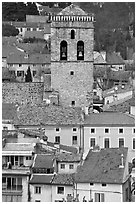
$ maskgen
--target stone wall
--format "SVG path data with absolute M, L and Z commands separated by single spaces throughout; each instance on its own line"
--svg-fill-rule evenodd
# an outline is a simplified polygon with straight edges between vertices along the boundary
M 93 83 L 93 58 L 94 36 L 94 31 L 93 22 L 52 22 L 51 31 L 51 88 L 59 92 L 59 103 L 64 106 L 70 106 L 72 103 L 72 101 L 75 101 L 75 106 L 79 106 L 81 107 L 87 105 L 86 96 L 88 91 L 91 92 Z M 60 61 L 60 44 L 63 40 L 67 41 L 68 46 L 67 47 L 67 56 L 68 56 L 66 61 Z M 84 43 L 84 60 L 82 61 L 77 60 L 77 42 L 81 39 Z M 71 39 L 71 30 L 75 30 L 75 39 Z M 70 72 L 73 71 L 73 74 Z
M 43 101 L 44 83 L 39 82 L 31 83 L 27 83 L 21 82 L 23 83 L 2 83 L 2 102 L 5 103 L 24 103 L 41 103 Z

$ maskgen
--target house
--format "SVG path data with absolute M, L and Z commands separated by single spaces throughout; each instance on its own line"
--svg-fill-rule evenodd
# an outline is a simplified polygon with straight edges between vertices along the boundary
M 23 129 L 35 129 L 41 127 L 45 128 L 45 133 L 48 138 L 49 142 L 56 143 L 64 145 L 71 146 L 78 148 L 78 149 L 82 147 L 82 126 L 81 128 L 82 120 L 81 113 L 81 108 L 65 107 L 54 105 L 49 105 L 42 103 L 41 104 L 35 105 L 29 104 L 24 106 L 20 106 L 18 113 L 18 118 L 15 122 L 15 124 L 16 128 Z
M 16 120 L 17 116 L 17 108 L 16 104 L 8 103 L 3 103 L 2 106 L 2 126 L 3 130 L 15 130 L 14 121 Z
M 30 184 L 30 192 L 31 202 L 37 201 L 44 202 L 53 202 L 62 200 L 66 200 L 67 196 L 69 195 L 69 196 L 73 194 L 74 174 L 70 173 L 69 174 L 56 172 L 58 168 L 58 164 L 56 162 L 56 155 L 52 154 L 39 154 L 41 155 L 36 155 L 32 168 L 32 173 L 29 184 Z M 61 153 L 61 155 L 64 154 L 65 153 Z M 59 157 L 60 153 L 58 153 Z
M 109 112 L 104 112 L 85 115 L 84 124 L 83 126 L 84 130 L 83 138 L 84 142 L 84 150 L 87 150 L 96 146 L 97 145 L 101 148 L 113 148 L 128 147 L 129 154 L 128 159 L 128 161 L 132 163 L 132 162 L 135 157 L 135 119 L 131 115 L 123 113 L 117 112 L 111 112 L 107 111 Z
M 28 182 L 30 174 L 30 166 L 32 165 L 34 152 L 35 152 L 35 147 L 36 143 L 28 143 L 24 142 L 20 143 L 12 143 L 6 142 L 6 139 L 3 140 L 2 157 L 2 198 L 3 202 L 27 202 L 29 201 L 28 190 Z
M 43 74 L 45 70 L 49 68 L 50 64 L 50 55 L 48 54 L 44 55 L 46 54 L 35 53 L 37 54 L 29 54 L 31 55 L 25 54 L 25 56 L 24 56 L 17 54 L 12 54 L 8 56 L 7 61 L 7 67 L 8 67 L 10 71 L 14 71 L 15 75 L 16 75 L 16 79 L 23 82 L 25 81 L 25 75 L 28 69 L 29 68 L 30 68 L 33 82 L 38 81 L 36 80 L 41 81 L 41 76 L 43 71 Z
M 109 149 L 102 149 L 90 150 L 82 165 L 77 169 L 77 172 L 75 176 L 75 194 L 79 195 L 78 197 L 80 202 L 84 201 L 84 200 L 88 201 L 97 202 L 127 202 L 131 201 L 130 188 L 130 179 L 128 171 L 128 148 L 111 148 Z
M 104 104 L 104 105 L 109 104 L 111 105 L 113 102 L 113 105 L 116 101 L 116 103 L 121 100 L 128 98 L 128 99 L 131 98 L 132 98 L 133 92 L 133 87 L 129 85 L 118 85 L 120 86 L 115 86 L 110 89 L 108 89 L 103 92 Z
M 64 152 L 62 153 L 56 153 L 56 168 L 57 166 L 56 172 L 60 174 L 72 174 L 76 172 L 77 168 L 77 167 L 79 164 L 81 160 L 81 155 L 79 154 L 70 153 L 66 152 L 66 153 Z
M 106 54 L 106 58 L 107 66 L 108 66 L 114 71 L 125 70 L 125 63 L 120 54 L 121 53 L 111 52 L 107 52 Z

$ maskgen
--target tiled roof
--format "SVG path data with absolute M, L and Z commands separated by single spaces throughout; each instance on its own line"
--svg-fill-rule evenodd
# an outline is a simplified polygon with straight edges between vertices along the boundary
M 124 113 L 129 112 L 131 106 L 135 106 L 135 97 L 132 97 L 132 98 L 125 101 L 119 104 L 115 105 L 109 107 L 106 111 L 115 111 Z
M 33 37 L 37 38 L 44 39 L 44 31 L 25 31 L 24 39 L 25 38 L 35 38 Z
M 34 151 L 34 147 L 33 143 L 6 143 L 3 149 L 1 150 L 4 151 L 17 151 L 21 152 L 22 151 Z
M 8 56 L 12 54 L 13 55 L 21 55 L 22 57 L 26 54 L 25 53 L 18 50 L 15 45 L 11 45 L 7 44 L 8 45 L 3 45 L 2 48 L 2 56 L 3 58 L 7 58 Z
M 39 154 L 36 156 L 36 157 L 33 168 L 53 168 L 53 165 L 54 155 Z
M 69 154 L 71 153 L 60 153 L 56 154 L 56 160 L 59 162 L 79 162 L 80 160 L 80 155 L 76 154 L 71 154 L 73 153 Z
M 38 53 L 34 54 L 29 55 L 29 57 L 28 58 L 18 54 L 13 54 L 9 55 L 7 59 L 7 63 L 18 64 L 43 64 L 50 63 L 50 54 L 41 54 Z
M 85 115 L 85 119 L 84 123 L 85 125 L 100 126 L 115 126 L 113 127 L 118 126 L 133 126 L 135 125 L 135 121 L 133 117 L 132 119 L 129 115 L 123 113 L 117 112 L 102 112 L 100 113 L 93 113 L 89 115 Z
M 57 14 L 60 15 L 87 15 L 87 13 L 81 9 L 78 5 L 72 4 L 71 5 L 65 8 L 59 13 Z
M 2 106 L 2 120 L 15 120 L 17 116 L 17 106 L 16 108 L 15 104 L 9 103 L 3 103 Z
M 129 71 L 111 71 L 110 80 L 119 81 L 128 81 L 130 76 L 131 76 L 131 72 Z
M 106 55 L 106 60 L 107 64 L 113 65 L 120 64 L 125 64 L 124 61 L 121 56 L 114 52 L 107 52 Z
M 112 89 L 108 89 L 104 91 L 103 92 L 103 97 L 105 97 L 113 95 L 116 93 L 119 94 L 120 93 L 124 93 L 130 91 L 134 90 L 133 89 L 133 87 L 128 85 L 126 85 L 126 87 L 125 85 L 123 89 L 121 86 L 117 86 L 117 90 L 115 90 L 116 86 L 111 88 Z
M 52 182 L 53 176 L 53 175 L 38 174 L 34 174 L 30 180 L 29 183 L 32 184 L 50 184 Z
M 103 58 L 101 54 L 98 52 L 95 51 L 93 52 L 94 56 L 94 64 L 106 64 L 106 62 Z
M 25 106 L 21 106 L 18 112 L 18 121 L 15 121 L 16 125 L 41 125 L 39 124 L 48 125 L 70 125 L 77 124 L 77 125 L 81 124 L 82 120 L 81 115 L 81 108 L 63 107 L 62 106 L 42 105 L 44 104 L 34 105 L 29 104 Z
M 101 149 L 100 151 L 96 152 L 90 150 L 85 160 L 83 165 L 78 167 L 75 179 L 77 183 L 110 183 L 117 184 L 123 183 L 124 172 L 125 168 L 119 168 L 119 167 L 121 164 L 121 154 L 123 154 L 124 158 L 124 167 L 126 162 L 127 156 L 128 148 L 120 148 L 122 149 L 116 148 L 109 148 L 107 149 Z
M 56 174 L 54 177 L 53 182 L 52 180 L 52 184 L 61 185 L 73 185 L 74 181 L 74 174 Z

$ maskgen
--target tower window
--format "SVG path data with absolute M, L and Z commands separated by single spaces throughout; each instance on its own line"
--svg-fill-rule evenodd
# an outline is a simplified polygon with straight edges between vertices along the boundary
M 74 75 L 74 71 L 70 71 L 70 75 Z
M 84 60 L 84 42 L 82 41 L 78 41 L 77 46 L 77 60 Z
M 73 106 L 75 106 L 75 101 L 72 101 L 71 104 Z
M 66 41 L 62 41 L 60 44 L 60 60 L 67 60 L 67 42 Z
M 71 30 L 71 39 L 75 39 L 75 31 L 73 30 Z

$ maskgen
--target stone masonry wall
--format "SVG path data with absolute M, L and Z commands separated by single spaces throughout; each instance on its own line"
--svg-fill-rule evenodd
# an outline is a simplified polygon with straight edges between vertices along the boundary
M 76 106 L 87 106 L 86 96 L 88 91 L 92 92 L 93 78 L 93 58 L 94 36 L 94 30 L 93 23 L 81 22 L 53 22 L 51 29 L 51 88 L 59 92 L 59 100 L 60 104 L 66 106 L 70 106 L 73 100 Z M 68 55 L 67 61 L 60 61 L 60 44 L 63 40 L 67 41 L 68 46 L 67 47 L 67 57 Z M 84 61 L 77 61 L 77 42 L 81 39 L 84 43 Z M 75 30 L 75 39 L 71 39 L 71 29 Z M 74 71 L 74 75 L 70 75 L 70 71 Z
M 29 103 L 27 102 L 34 103 L 41 103 L 43 99 L 44 85 L 44 83 L 37 82 L 35 83 L 27 83 L 21 82 L 23 83 L 2 83 L 2 102 L 5 103 Z

